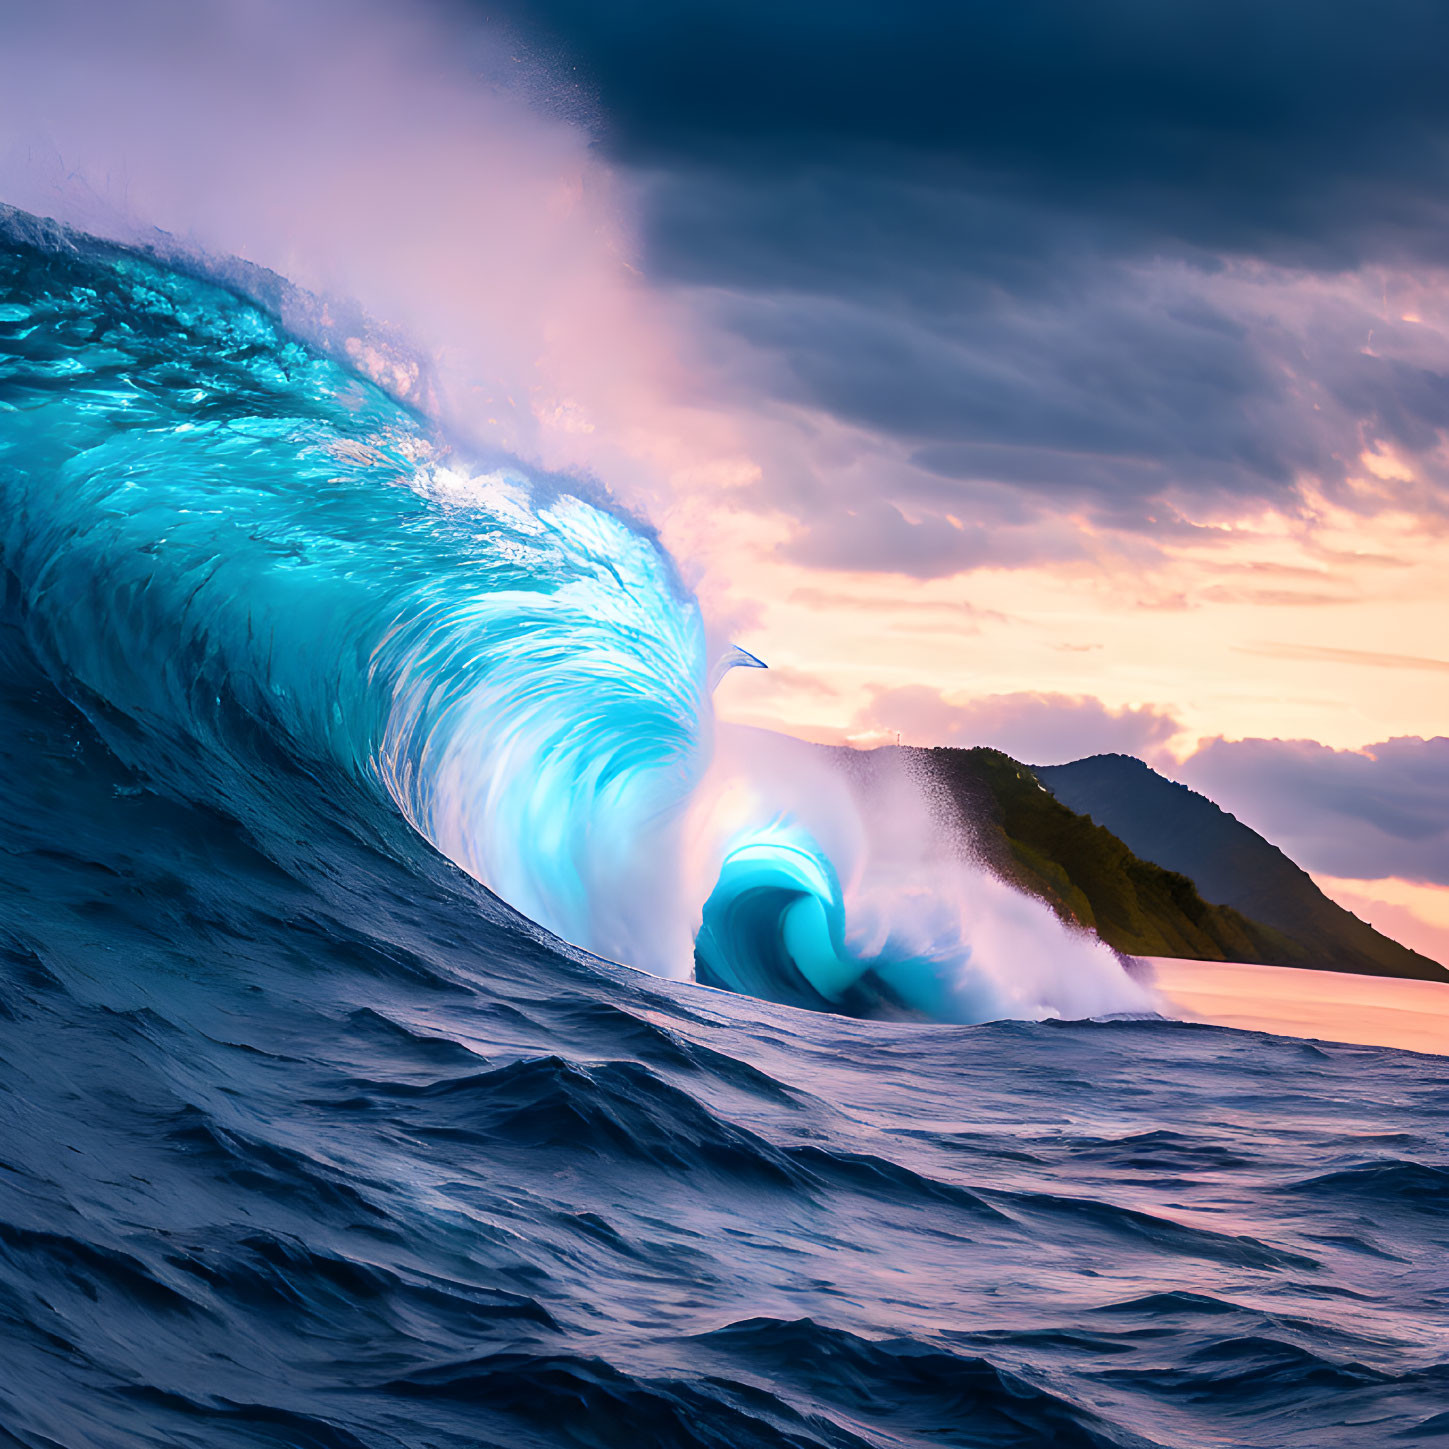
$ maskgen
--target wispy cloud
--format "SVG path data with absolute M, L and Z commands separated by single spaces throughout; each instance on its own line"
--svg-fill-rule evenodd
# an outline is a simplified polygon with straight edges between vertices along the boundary
M 872 614 L 896 614 L 917 617 L 933 617 L 962 624 L 974 624 L 985 619 L 1004 624 L 1008 617 L 997 610 L 980 608 L 965 600 L 881 594 L 878 590 L 863 589 L 852 592 L 808 586 L 792 589 L 789 600 L 808 607 L 868 612 Z
M 1236 652 L 1270 658 L 1336 663 L 1402 670 L 1449 671 L 1449 660 L 1385 652 L 1303 644 L 1278 643 L 1236 646 Z

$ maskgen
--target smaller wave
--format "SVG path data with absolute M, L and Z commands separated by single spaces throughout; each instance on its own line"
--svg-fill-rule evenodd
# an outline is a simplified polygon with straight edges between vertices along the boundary
M 1250 1402 L 1257 1410 L 1270 1403 L 1299 1404 L 1305 1396 L 1321 1392 L 1341 1393 L 1367 1388 L 1378 1388 L 1398 1382 L 1397 1376 L 1354 1362 L 1341 1362 L 1280 1339 L 1253 1335 L 1220 1339 L 1191 1351 L 1180 1368 L 1108 1369 L 1097 1376 L 1108 1382 L 1125 1383 L 1169 1397 L 1237 1403 L 1244 1412 Z
M 1165 1254 L 1264 1269 L 1317 1270 L 1321 1265 L 1311 1256 L 1274 1246 L 1248 1234 L 1232 1234 L 1183 1223 L 1166 1217 L 1098 1199 L 1037 1192 L 993 1193 L 994 1198 L 1007 1203 L 1028 1223 L 1034 1218 L 1058 1220 L 1059 1230 L 1076 1226 L 1085 1233 L 1104 1233 L 1133 1240 L 1134 1246 L 1154 1249 Z
M 930 1442 L 982 1449 L 1022 1449 L 1029 1444 L 1050 1444 L 1067 1449 L 1145 1449 L 1151 1442 L 1111 1424 L 1093 1411 L 981 1357 L 961 1356 L 908 1338 L 873 1340 L 807 1318 L 791 1321 L 762 1317 L 737 1322 L 697 1337 L 695 1343 L 809 1396 L 810 1407 L 847 1414 L 891 1435 L 920 1434 Z
M 1438 1217 L 1449 1217 L 1449 1168 L 1405 1159 L 1381 1159 L 1356 1164 L 1327 1173 L 1315 1175 L 1287 1185 L 1283 1191 L 1311 1197 L 1353 1200 L 1382 1211 L 1406 1211 Z
M 490 1071 L 446 1078 L 424 1085 L 373 1085 L 371 1092 L 348 1099 L 351 1110 L 383 1113 L 391 1125 L 413 1137 L 497 1153 L 516 1149 L 573 1162 L 591 1159 L 601 1171 L 626 1170 L 642 1162 L 677 1176 L 710 1173 L 766 1187 L 799 1189 L 806 1180 L 781 1151 L 745 1128 L 715 1114 L 699 1100 L 667 1082 L 638 1061 L 618 1060 L 587 1066 L 552 1056 L 519 1060 Z
M 1119 1302 L 1102 1305 L 1096 1309 L 1097 1313 L 1140 1317 L 1150 1321 L 1157 1321 L 1165 1316 L 1214 1317 L 1248 1312 L 1240 1305 L 1213 1295 L 1182 1289 L 1148 1294 Z
M 1188 1173 L 1206 1170 L 1229 1170 L 1246 1166 L 1250 1159 L 1231 1145 L 1209 1137 L 1206 1132 L 1196 1135 L 1169 1129 L 1158 1129 L 1113 1139 L 1093 1137 L 1070 1140 L 1067 1145 L 1076 1161 L 1109 1163 L 1118 1169 L 1148 1173 Z
M 520 1422 L 540 1435 L 535 1443 L 590 1445 L 603 1442 L 675 1449 L 776 1449 L 820 1445 L 815 1426 L 780 1397 L 759 1388 L 716 1377 L 695 1381 L 626 1373 L 598 1355 L 567 1354 L 535 1355 L 514 1352 L 486 1354 L 424 1369 L 380 1386 L 404 1399 L 456 1404 L 466 1409 L 471 1424 L 499 1433 L 498 1444 L 515 1444 Z M 832 1449 L 871 1449 L 870 1441 L 832 1425 L 828 1442 Z M 607 1440 L 600 1439 L 599 1425 L 607 1425 Z
M 980 1220 L 1009 1223 L 1009 1217 L 978 1193 L 966 1187 L 928 1177 L 906 1166 L 872 1154 L 855 1153 L 803 1143 L 787 1150 L 791 1158 L 835 1191 L 846 1191 L 888 1202 L 898 1202 L 903 1199 L 925 1204 L 941 1204 Z

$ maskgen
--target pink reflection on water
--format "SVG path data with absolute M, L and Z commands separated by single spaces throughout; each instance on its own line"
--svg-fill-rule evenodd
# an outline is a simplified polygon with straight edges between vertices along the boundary
M 1150 958 L 1155 983 L 1166 999 L 1166 1013 L 1175 1018 L 1302 1038 L 1391 1047 L 1449 1055 L 1449 983 L 1398 979 L 1246 964 Z

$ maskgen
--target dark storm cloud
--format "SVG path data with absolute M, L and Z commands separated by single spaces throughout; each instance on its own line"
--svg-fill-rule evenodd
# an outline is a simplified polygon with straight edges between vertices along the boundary
M 1440 85 L 1449 18 L 1435 0 L 1384 0 L 1372 6 L 1331 0 L 1185 0 L 1169 5 L 1156 0 L 1021 0 L 1006 6 L 983 0 L 792 0 L 523 0 L 511 13 L 555 41 L 599 89 L 621 142 L 643 150 L 676 151 L 719 136 L 775 142 L 787 137 L 888 141 L 921 149 L 1067 161 L 1075 175 L 1129 172 L 1173 179 L 1187 156 L 1242 152 L 1267 139 L 1309 154 L 1364 148 L 1364 129 L 1390 120 L 1449 113 Z
M 624 158 L 677 165 L 727 157 L 741 173 L 758 172 L 781 159 L 849 159 L 885 173 L 903 156 L 941 158 L 1000 178 L 1013 189 L 1153 219 L 1162 233 L 1206 245 L 1344 262 L 1358 257 L 1366 234 L 1414 233 L 1447 192 L 1440 165 L 1448 112 L 1449 10 L 1431 0 L 1274 0 L 1135 0 L 900 3 L 896 0 L 685 0 L 517 0 L 503 11 L 598 94 L 608 143 Z M 1340 210 L 1346 187 L 1372 204 L 1354 215 Z
M 1274 428 L 1283 386 L 1251 346 L 1243 325 L 1187 297 L 1161 306 L 1125 281 L 1109 288 L 1102 279 L 1095 288 L 1071 299 L 992 299 L 970 313 L 928 315 L 901 306 L 889 308 L 834 298 L 734 297 L 722 308 L 735 332 L 780 367 L 775 389 L 864 426 L 917 443 L 912 455 L 920 468 L 949 477 L 988 478 L 1029 487 L 1156 493 L 1167 481 L 1210 482 L 1231 491 L 1270 492 L 1288 487 L 1295 467 L 1315 462 L 1311 442 Z
M 521 32 L 597 97 L 602 143 L 641 180 L 651 273 L 657 281 L 687 290 L 724 338 L 728 376 L 741 394 L 816 408 L 872 436 L 913 467 L 816 486 L 781 473 L 771 499 L 800 520 L 796 557 L 913 573 L 948 572 L 981 554 L 959 530 L 931 544 L 908 533 L 963 516 L 994 526 L 1003 484 L 1046 510 L 1078 506 L 1104 527 L 1145 531 L 1179 526 L 1173 502 L 1218 507 L 1253 499 L 1291 509 L 1304 475 L 1340 487 L 1366 442 L 1428 452 L 1449 419 L 1449 359 L 1395 354 L 1386 296 L 1278 316 L 1272 277 L 1245 290 L 1242 267 L 1260 262 L 1294 279 L 1373 264 L 1401 267 L 1449 262 L 1449 7 L 1412 0 L 1367 4 L 1019 0 L 1018 4 L 602 3 L 598 0 L 519 0 L 511 13 Z M 884 518 L 875 550 L 856 519 Z M 919 522 L 901 528 L 881 507 L 901 506 Z

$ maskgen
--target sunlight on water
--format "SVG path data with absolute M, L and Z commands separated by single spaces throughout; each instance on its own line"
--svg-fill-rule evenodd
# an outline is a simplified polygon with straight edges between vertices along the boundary
M 1449 984 L 1257 965 L 1152 958 L 1155 979 L 1166 999 L 1164 1015 L 1286 1036 L 1390 1047 L 1449 1055 Z

